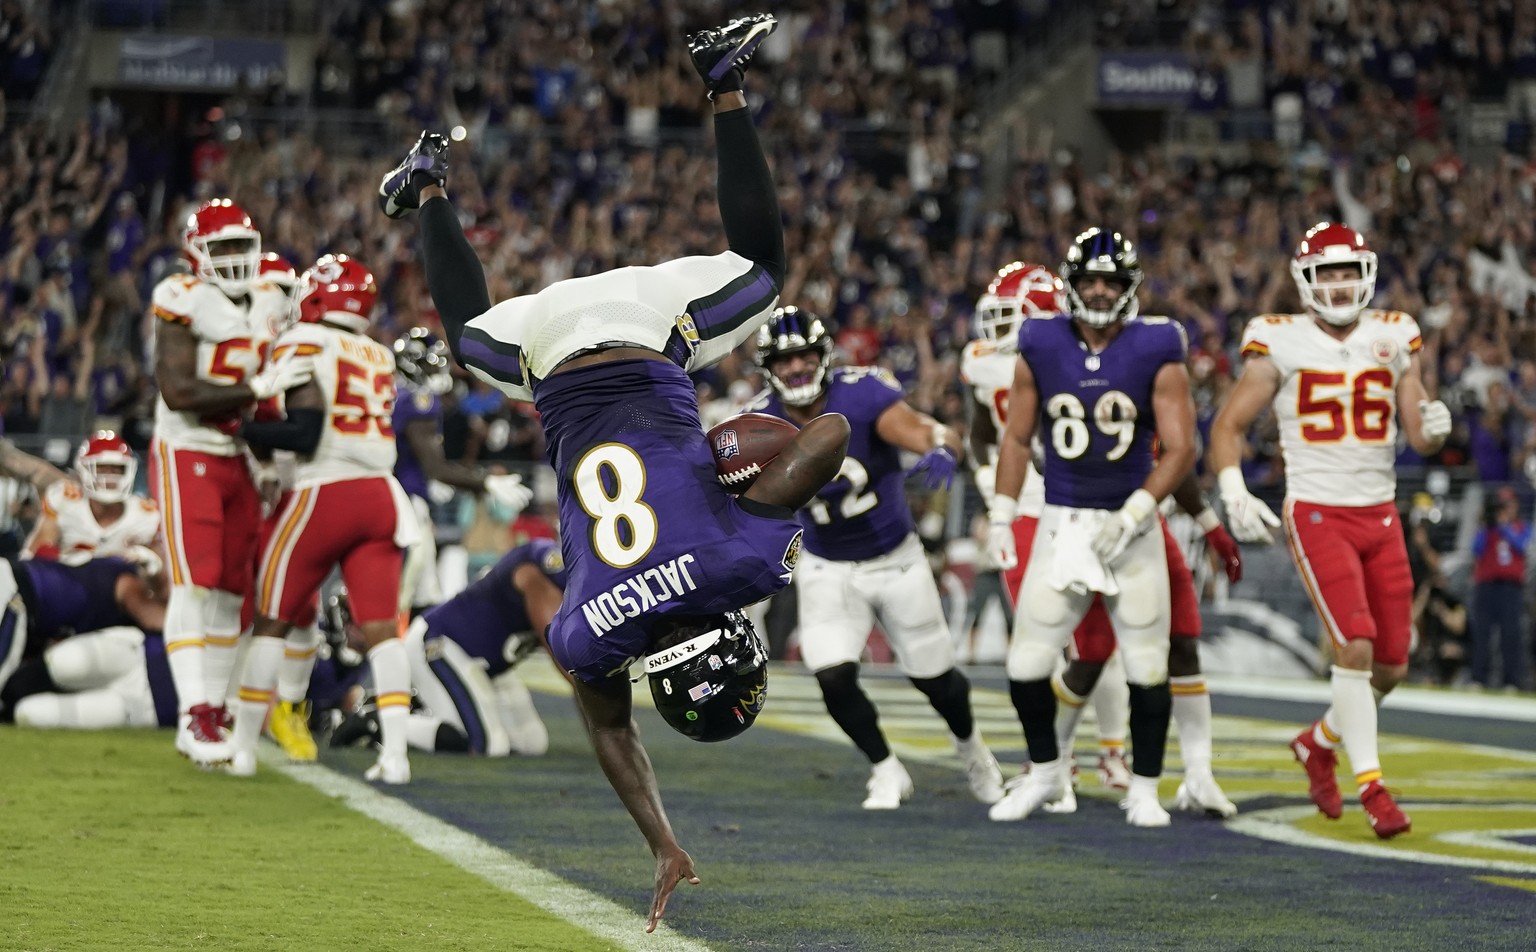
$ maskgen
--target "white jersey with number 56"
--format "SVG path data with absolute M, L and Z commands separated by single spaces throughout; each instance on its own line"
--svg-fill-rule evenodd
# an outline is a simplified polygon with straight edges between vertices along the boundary
M 319 323 L 299 323 L 284 331 L 273 347 L 274 364 L 305 357 L 314 359 L 314 381 L 327 400 L 325 425 L 314 453 L 297 461 L 295 472 L 294 489 L 357 478 L 390 476 L 396 461 L 396 443 L 391 421 L 395 397 L 394 358 L 390 349 L 365 336 Z
M 1266 355 L 1280 371 L 1280 386 L 1273 403 L 1284 456 L 1288 499 L 1333 506 L 1372 506 L 1395 499 L 1396 417 L 1396 387 L 1422 345 L 1415 319 L 1401 312 L 1367 309 L 1349 335 L 1341 341 L 1326 333 L 1310 315 L 1264 315 L 1251 320 L 1243 336 L 1242 355 Z

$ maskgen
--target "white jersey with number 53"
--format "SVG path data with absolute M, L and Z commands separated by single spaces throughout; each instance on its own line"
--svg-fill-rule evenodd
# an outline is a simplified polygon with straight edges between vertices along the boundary
M 1310 315 L 1264 315 L 1251 320 L 1243 336 L 1242 355 L 1266 355 L 1280 371 L 1280 386 L 1273 403 L 1285 462 L 1288 498 L 1322 505 L 1367 507 L 1395 499 L 1396 417 L 1396 387 L 1422 345 L 1415 319 L 1401 312 L 1367 309 L 1349 335 L 1341 341 L 1326 333 Z
M 295 471 L 294 489 L 357 478 L 390 476 L 396 461 L 396 443 L 391 421 L 395 397 L 394 358 L 390 349 L 365 336 L 323 324 L 299 322 L 284 332 L 273 346 L 273 363 L 308 357 L 314 359 L 314 382 L 326 397 L 326 422 L 314 454 L 298 460 Z

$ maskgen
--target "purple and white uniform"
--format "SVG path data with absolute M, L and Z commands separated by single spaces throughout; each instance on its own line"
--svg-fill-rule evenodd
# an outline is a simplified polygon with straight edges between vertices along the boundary
M 799 515 L 805 531 L 805 551 L 796 570 L 801 655 L 812 672 L 859 660 L 874 622 L 878 619 L 904 673 L 913 678 L 934 678 L 954 667 L 953 647 L 936 584 L 917 535 L 904 487 L 905 475 L 898 449 L 878 434 L 879 417 L 904 398 L 900 387 L 887 371 L 873 367 L 838 367 L 827 373 L 824 412 L 842 413 L 849 421 L 851 432 L 847 456 L 839 473 Z M 767 389 L 746 409 L 789 419 L 779 395 Z
M 424 613 L 411 625 L 405 640 L 412 667 L 412 681 L 425 710 L 410 716 L 418 721 L 432 721 L 430 728 L 409 731 L 424 750 L 439 724 L 447 724 L 466 736 L 470 753 L 493 756 L 542 754 L 548 747 L 548 734 L 527 690 L 511 669 L 530 642 L 538 643 L 523 597 L 513 583 L 514 572 L 530 563 L 563 592 L 567 581 L 562 554 L 556 543 L 540 539 L 510 550 L 492 569 L 458 595 Z
M 1023 321 L 1018 332 L 1019 352 L 1034 376 L 1040 410 L 1037 429 L 1044 449 L 1046 504 L 1024 574 L 1007 662 L 1009 679 L 1026 682 L 1049 677 L 1061 652 L 1097 594 L 1104 594 L 1130 683 L 1154 686 L 1167 678 L 1170 600 L 1165 547 L 1161 531 L 1140 531 L 1121 556 L 1107 566 L 1091 550 L 1095 534 L 1145 481 L 1153 466 L 1152 443 L 1157 431 L 1153 399 L 1155 380 L 1168 364 L 1183 364 L 1188 350 L 1182 327 L 1164 318 L 1138 318 L 1125 322 L 1117 335 L 1098 353 L 1090 352 L 1070 315 Z
M 392 416 L 392 424 L 396 439 L 395 477 L 410 498 L 419 526 L 418 541 L 406 550 L 400 589 L 400 607 L 403 613 L 414 607 L 437 604 L 443 599 L 436 569 L 437 557 L 434 528 L 429 510 L 428 478 L 406 435 L 407 425 L 420 420 L 428 421 L 435 432 L 441 433 L 443 410 L 439 397 L 426 389 L 413 387 L 397 375 L 397 393 Z

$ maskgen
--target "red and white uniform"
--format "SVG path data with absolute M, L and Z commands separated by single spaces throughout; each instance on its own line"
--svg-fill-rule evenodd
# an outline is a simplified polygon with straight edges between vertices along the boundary
M 996 433 L 1002 434 L 1006 427 L 1009 395 L 1018 358 L 1016 350 L 985 340 L 968 341 L 961 355 L 961 380 L 973 388 L 977 400 L 989 408 Z M 1004 581 L 1011 599 L 1016 602 L 1036 527 L 1045 504 L 1044 478 L 1032 464 L 1026 471 L 1024 481 L 1018 500 L 1018 516 L 1013 526 L 1019 559 L 1015 567 L 1004 572 Z
M 1289 543 L 1303 580 L 1330 636 L 1340 645 L 1350 638 L 1374 638 L 1376 661 L 1389 665 L 1407 662 L 1412 584 L 1395 498 L 1397 386 L 1422 344 L 1414 318 L 1400 312 L 1366 309 L 1344 341 L 1327 334 L 1310 315 L 1270 315 L 1254 318 L 1244 332 L 1242 354 L 1268 356 L 1282 377 L 1274 404 L 1288 482 L 1283 516 Z
M 72 480 L 62 480 L 50 485 L 41 498 L 44 516 L 53 519 L 58 531 L 58 561 L 70 565 L 80 565 L 94 558 L 125 555 L 131 547 L 140 546 L 157 549 L 161 528 L 160 510 L 153 500 L 136 494 L 130 495 L 123 504 L 123 512 L 117 520 L 104 527 L 98 522 L 80 485 Z
M 260 514 L 259 496 L 251 480 L 242 445 L 236 436 L 242 416 L 239 408 L 208 416 L 171 410 L 162 399 L 157 401 L 154 441 L 151 450 L 150 487 L 160 507 L 172 584 L 243 593 L 248 586 Z M 260 370 L 271 324 L 288 311 L 287 295 L 270 283 L 253 284 L 245 301 L 235 302 L 216 286 L 194 275 L 181 274 L 164 278 L 153 291 L 152 308 L 156 318 L 189 326 L 198 341 L 196 377 L 220 385 L 237 385 Z
M 298 459 L 292 488 L 285 493 L 272 517 L 260 557 L 256 588 L 256 608 L 260 615 L 294 623 L 306 615 L 323 580 L 333 567 L 340 564 L 354 616 L 361 624 L 396 617 L 403 548 L 415 541 L 416 517 L 404 493 L 391 474 L 397 457 L 391 418 L 395 396 L 394 359 L 390 349 L 361 334 L 320 323 L 297 323 L 283 333 L 272 348 L 274 362 L 305 358 L 314 360 L 314 383 L 327 397 L 325 429 L 313 454 Z

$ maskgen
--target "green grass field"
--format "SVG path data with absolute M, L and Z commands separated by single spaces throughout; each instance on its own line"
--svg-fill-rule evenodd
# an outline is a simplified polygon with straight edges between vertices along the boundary
M 875 815 L 858 809 L 867 769 L 821 710 L 812 680 L 776 669 L 769 712 L 754 730 L 727 745 L 696 745 L 670 735 L 650 711 L 640 715 L 674 823 L 705 881 L 674 896 L 665 933 L 642 933 L 652 865 L 640 839 L 597 770 L 554 675 L 532 671 L 553 742 L 546 758 L 507 761 L 416 755 L 411 787 L 381 795 L 355 781 L 371 757 L 364 751 L 326 752 L 326 767 L 264 768 L 253 782 L 198 772 L 174 756 L 163 733 L 57 734 L 0 731 L 0 817 L 2 949 L 470 950 L 707 949 L 991 950 L 1536 949 L 1536 754 L 1401 736 L 1386 737 L 1382 754 L 1416 828 L 1409 836 L 1379 844 L 1356 808 L 1330 823 L 1306 806 L 1303 777 L 1285 752 L 1294 721 L 1217 717 L 1217 775 L 1243 810 L 1231 823 L 1178 814 L 1171 830 L 1133 830 L 1086 770 L 1077 814 L 994 825 L 970 798 L 938 721 L 905 681 L 871 679 L 869 688 L 919 791 L 903 810 Z M 978 718 L 1005 763 L 1020 757 L 1017 725 L 1002 691 L 977 690 Z M 1177 782 L 1175 759 L 1161 791 L 1170 800 Z

